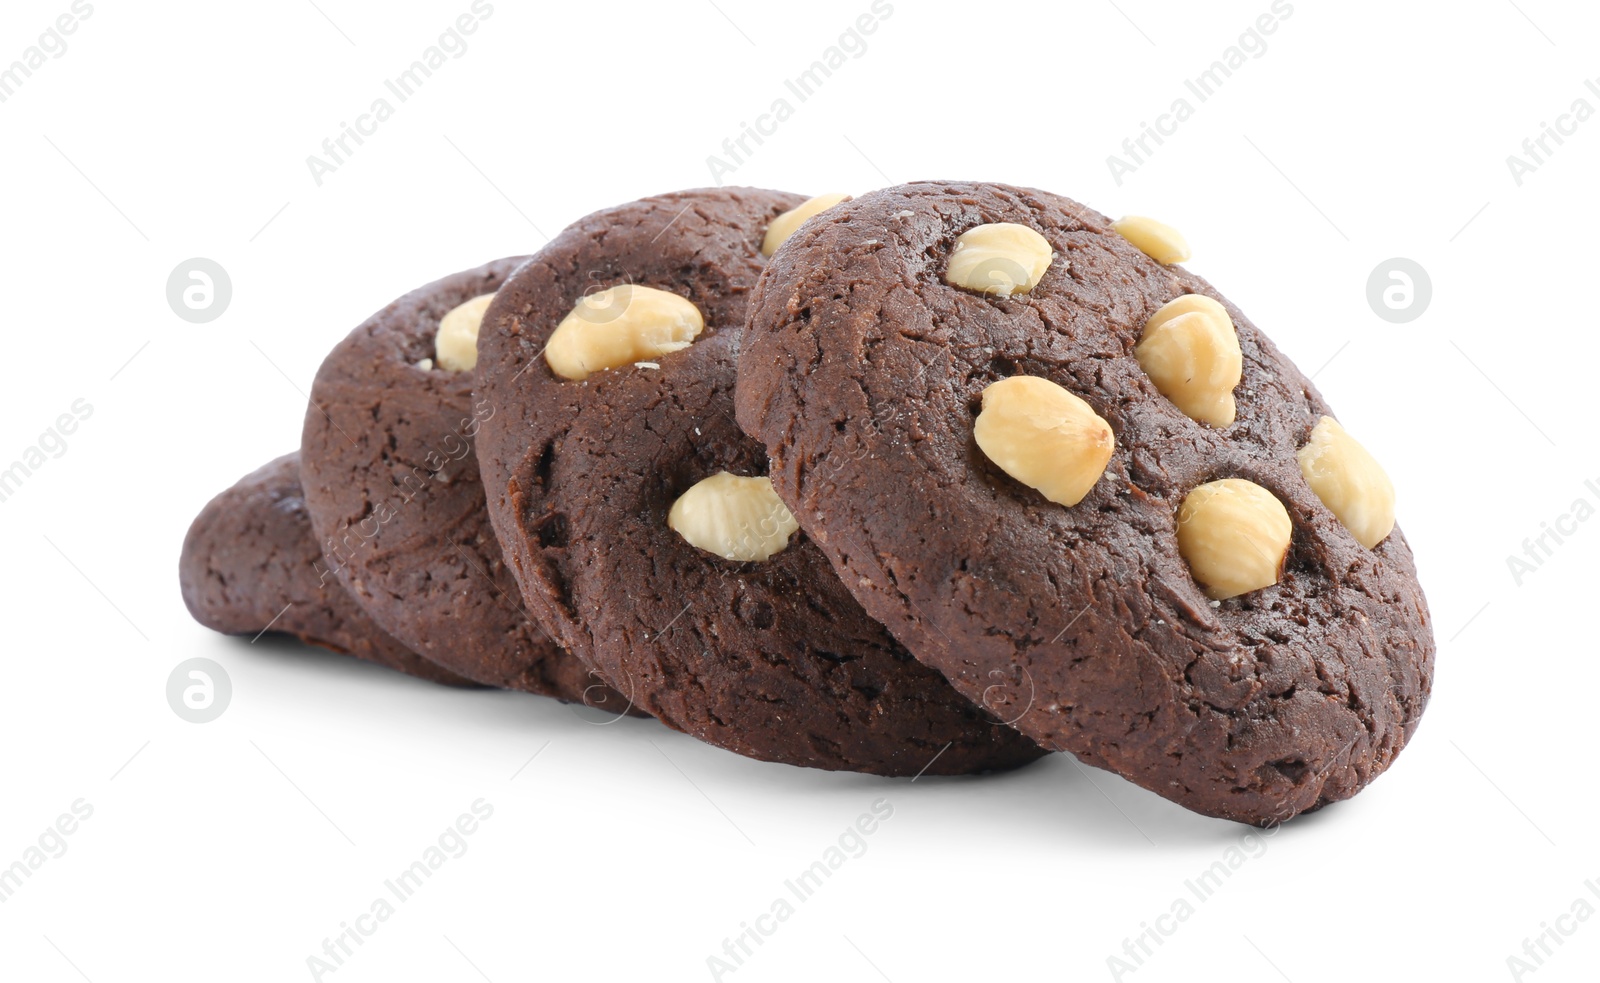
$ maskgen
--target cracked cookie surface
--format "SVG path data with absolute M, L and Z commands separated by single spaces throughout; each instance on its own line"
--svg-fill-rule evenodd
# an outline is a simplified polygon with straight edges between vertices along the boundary
M 443 317 L 474 298 L 493 293 L 525 258 L 516 256 L 447 277 L 398 298 L 354 330 L 327 356 L 315 379 L 302 435 L 302 480 L 318 542 L 340 582 L 379 625 L 424 657 L 477 682 L 620 711 L 627 704 L 565 651 L 526 613 L 489 522 L 473 444 L 482 424 L 495 410 L 472 399 L 474 371 L 451 371 L 436 364 L 436 340 Z
M 555 626 L 563 643 L 669 726 L 750 757 L 812 767 L 899 775 L 964 773 L 1013 767 L 1043 752 L 954 691 L 938 674 L 917 662 L 856 604 L 814 544 L 797 534 L 764 561 L 735 562 L 693 546 L 668 525 L 669 511 L 686 490 L 723 471 L 748 478 L 766 474 L 765 454 L 732 419 L 735 364 L 746 302 L 764 262 L 759 249 L 767 224 L 802 200 L 791 194 L 732 188 L 663 195 L 594 214 L 565 230 L 501 288 L 480 332 L 479 395 L 497 408 L 480 433 L 479 450 L 493 517 L 531 609 Z M 556 375 L 544 355 L 551 335 L 583 298 L 624 284 L 663 290 L 692 302 L 705 324 L 688 347 L 573 379 Z
M 1316 389 L 1239 310 L 1196 275 L 1154 261 L 1116 233 L 1105 215 L 1057 195 L 1001 185 L 927 181 L 871 193 L 818 216 L 775 254 L 756 290 L 738 373 L 738 420 L 767 446 L 775 488 L 863 605 L 922 660 L 1046 747 L 1073 753 L 1203 814 L 1269 824 L 1356 793 L 1388 766 L 1418 726 L 1431 686 L 1435 642 L 1410 550 L 1398 528 L 1371 550 L 1361 545 L 1307 486 L 1295 458 L 1321 416 L 1333 415 Z M 986 386 L 1012 376 L 1042 376 L 1085 401 L 1114 430 L 1115 448 L 1103 474 L 1080 503 L 1063 507 L 1014 479 L 987 458 L 972 436 Z M 1294 528 L 1278 584 L 1218 602 L 1209 600 L 1179 552 L 1175 525 L 1183 497 L 1198 485 L 1224 478 L 1248 479 L 1282 500 Z M 1233 423 L 1217 428 L 1192 420 L 1157 389 L 1134 353 L 1146 323 L 1164 305 L 1187 293 L 1219 300 L 1236 327 L 1243 362 Z M 964 231 L 988 223 L 1024 224 L 1048 239 L 1055 257 L 1029 292 L 1003 296 L 954 287 L 944 278 L 954 243 Z

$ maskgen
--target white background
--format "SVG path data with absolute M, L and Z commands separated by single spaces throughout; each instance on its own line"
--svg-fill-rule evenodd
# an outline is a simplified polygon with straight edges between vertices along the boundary
M 217 637 L 189 620 L 177 591 L 177 552 L 188 521 L 212 494 L 297 442 L 307 388 L 325 351 L 369 313 L 416 284 L 497 256 L 530 251 L 581 214 L 651 193 L 711 183 L 706 160 L 869 9 L 865 0 L 526 5 L 499 0 L 481 31 L 319 188 L 305 162 L 465 11 L 469 1 L 95 4 L 68 46 L 0 105 L 0 246 L 10 370 L 0 394 L 0 466 L 19 457 L 79 397 L 95 409 L 67 446 L 2 504 L 6 641 L 0 697 L 0 867 L 16 859 L 78 798 L 94 815 L 0 909 L 0 975 L 9 980 L 293 980 L 313 977 L 306 963 L 479 797 L 494 817 L 328 980 L 711 979 L 707 962 L 879 797 L 895 810 L 853 858 L 727 980 L 1111 979 L 1108 961 L 1245 834 L 1059 756 L 1002 778 L 893 781 L 751 763 L 641 720 L 603 726 L 558 703 L 513 694 L 454 692 L 295 646 Z M 1368 792 L 1282 828 L 1125 980 L 1516 979 L 1506 959 L 1568 911 L 1600 870 L 1593 834 L 1596 663 L 1593 618 L 1600 522 L 1587 522 L 1519 585 L 1506 560 L 1583 497 L 1598 505 L 1593 284 L 1600 119 L 1588 122 L 1518 187 L 1505 160 L 1581 95 L 1600 67 L 1592 6 L 1543 0 L 1414 3 L 1298 1 L 1269 43 L 1120 187 L 1105 163 L 1270 7 L 1268 2 L 895 3 L 862 55 L 849 61 L 727 180 L 812 194 L 925 178 L 987 179 L 1045 187 L 1113 213 L 1151 213 L 1188 234 L 1193 262 L 1300 363 L 1394 477 L 1441 644 L 1432 704 L 1412 746 Z M 233 678 L 233 703 L 217 722 L 191 725 L 169 710 L 163 690 L 174 665 L 196 655 L 218 660 Z M 205 326 L 179 321 L 164 299 L 169 272 L 196 255 L 219 261 L 233 277 L 232 307 Z M 1409 325 L 1381 321 L 1365 300 L 1371 270 L 1400 255 L 1432 274 L 1432 305 Z M 1528 980 L 1592 980 L 1600 963 L 1600 918 L 1560 923 L 1574 931 Z M 8 0 L 0 14 L 0 66 L 24 52 L 68 0 Z

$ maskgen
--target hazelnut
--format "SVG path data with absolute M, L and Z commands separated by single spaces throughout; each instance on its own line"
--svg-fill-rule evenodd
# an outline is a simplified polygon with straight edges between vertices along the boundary
M 1151 218 L 1140 216 L 1125 216 L 1112 224 L 1113 230 L 1154 260 L 1164 265 L 1170 265 L 1188 260 L 1191 256 L 1190 248 L 1182 235 L 1174 228 Z
M 1230 478 L 1209 482 L 1190 491 L 1177 511 L 1177 548 L 1196 579 L 1211 599 L 1219 601 L 1278 583 L 1292 536 L 1292 523 L 1285 507 L 1270 491 L 1250 481 Z
M 721 472 L 698 482 L 677 499 L 669 511 L 667 524 L 691 545 L 729 560 L 742 562 L 763 561 L 786 548 L 798 525 L 792 514 L 775 493 L 769 477 L 746 477 Z
M 1350 531 L 1363 546 L 1373 548 L 1389 535 L 1395 525 L 1395 491 L 1389 478 L 1371 454 L 1332 418 L 1323 416 L 1314 428 L 1309 441 L 1296 455 L 1303 476 L 1320 500 Z
M 582 381 L 594 373 L 652 359 L 687 348 L 705 327 L 701 312 L 685 298 L 656 288 L 624 284 L 585 296 L 554 330 L 544 351 L 545 359 L 554 373 L 567 380 Z
M 473 371 L 477 360 L 477 340 L 483 318 L 495 295 L 491 293 L 475 297 L 457 306 L 441 318 L 435 341 L 436 363 L 442 369 L 454 372 Z
M 982 406 L 974 425 L 975 441 L 986 456 L 1009 475 L 1060 505 L 1073 506 L 1080 502 L 1103 476 L 1115 445 L 1113 430 L 1088 403 L 1055 383 L 1039 377 L 1017 376 L 999 380 L 983 390 Z
M 1026 226 L 1013 223 L 995 223 L 976 226 L 956 238 L 945 272 L 945 280 L 955 287 L 1006 298 L 1015 293 L 1029 293 L 1052 263 L 1053 253 L 1051 245 L 1040 233 Z
M 764 236 L 761 248 L 762 256 L 771 257 L 784 242 L 810 218 L 852 197 L 845 194 L 824 194 L 809 199 L 798 206 L 777 216 L 769 225 Z
M 1242 378 L 1242 356 L 1236 331 L 1223 305 L 1203 295 L 1185 295 L 1162 307 L 1147 323 L 1134 355 L 1159 391 L 1190 418 L 1219 428 L 1234 423 L 1236 408 L 1233 392 Z

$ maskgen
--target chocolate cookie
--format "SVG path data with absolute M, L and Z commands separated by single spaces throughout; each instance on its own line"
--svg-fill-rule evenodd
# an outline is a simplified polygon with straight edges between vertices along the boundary
M 868 611 L 969 697 L 984 701 L 1045 747 L 1071 752 L 1203 814 L 1267 824 L 1354 794 L 1387 768 L 1415 730 L 1430 692 L 1435 644 L 1407 541 L 1383 521 L 1387 478 L 1337 427 L 1317 390 L 1246 317 L 1203 280 L 1169 263 L 1182 255 L 1181 240 L 1147 219 L 1117 223 L 1064 197 L 1000 185 L 928 182 L 877 191 L 827 212 L 786 242 L 758 283 L 739 369 L 738 421 L 766 444 L 776 490 Z
M 221 633 L 256 636 L 264 630 L 389 667 L 426 680 L 460 686 L 476 685 L 416 655 L 382 631 L 328 575 L 314 537 L 299 483 L 299 455 L 295 452 L 272 461 L 214 498 L 197 516 L 187 533 L 180 560 L 180 583 L 185 603 L 196 622 Z
M 485 319 L 480 340 L 479 399 L 496 408 L 479 434 L 479 453 L 494 520 L 530 608 L 555 627 L 562 642 L 668 725 L 747 756 L 798 765 L 898 775 L 962 773 L 1011 767 L 1038 758 L 1040 749 L 991 718 L 914 659 L 855 603 L 814 544 L 799 534 L 771 491 L 762 447 L 741 433 L 731 415 L 736 356 L 747 297 L 763 265 L 760 247 L 768 225 L 801 202 L 796 196 L 747 188 L 667 194 L 597 213 L 569 227 L 504 284 Z
M 473 446 L 479 427 L 497 412 L 491 404 L 472 400 L 476 329 L 487 300 L 525 258 L 510 258 L 444 278 L 401 297 L 364 322 L 329 354 L 315 378 L 302 436 L 302 481 L 316 536 L 335 576 L 378 624 L 425 658 L 477 682 L 621 711 L 628 705 L 553 641 L 525 612 L 490 526 Z

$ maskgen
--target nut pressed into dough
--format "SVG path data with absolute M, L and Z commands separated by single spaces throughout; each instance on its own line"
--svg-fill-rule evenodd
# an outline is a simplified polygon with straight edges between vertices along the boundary
M 1130 215 L 1122 218 L 1112 224 L 1112 228 L 1125 239 L 1153 259 L 1165 266 L 1186 261 L 1191 257 L 1190 248 L 1183 236 L 1171 226 L 1147 217 Z
M 970 228 L 956 239 L 945 273 L 945 281 L 958 288 L 1004 297 L 1032 291 L 1052 263 L 1053 250 L 1049 242 L 1034 229 L 1015 223 L 991 223 Z
M 1159 391 L 1190 418 L 1219 428 L 1234 423 L 1236 412 L 1234 392 L 1242 377 L 1242 356 L 1235 326 L 1221 304 L 1204 295 L 1188 294 L 1163 306 L 1147 323 L 1134 354 Z
M 1293 524 L 1282 502 L 1268 490 L 1248 480 L 1232 478 L 1203 483 L 1187 493 L 1177 515 L 1178 550 L 1209 597 L 1220 601 L 1278 583 L 1292 536 Z
M 1006 473 L 1057 503 L 1072 507 L 1082 500 L 1102 477 L 1116 444 L 1112 429 L 1085 401 L 1049 380 L 1032 376 L 1015 376 L 992 383 L 982 393 L 982 407 L 974 423 L 974 439 L 985 455 Z
M 495 295 L 490 293 L 477 296 L 457 306 L 442 317 L 436 337 L 435 346 L 437 366 L 447 371 L 464 372 L 474 370 L 477 359 L 477 342 L 482 320 Z
M 848 194 L 832 193 L 812 197 L 795 208 L 778 215 L 769 225 L 765 233 L 761 248 L 762 256 L 771 257 L 784 242 L 810 218 L 850 198 Z
M 1395 524 L 1395 490 L 1386 473 L 1373 456 L 1331 417 L 1323 416 L 1314 428 L 1309 441 L 1296 455 L 1303 476 L 1318 497 L 1364 547 L 1374 548 L 1389 535 Z
M 785 548 L 798 527 L 796 520 L 774 491 L 770 478 L 738 476 L 724 471 L 698 482 L 677 499 L 669 511 L 667 524 L 691 545 L 729 560 L 743 562 L 764 561 Z
M 687 348 L 704 329 L 704 319 L 693 303 L 674 293 L 646 286 L 623 284 L 585 296 L 559 324 L 549 339 L 544 355 L 552 371 L 562 378 L 580 382 L 594 373 L 654 359 Z

